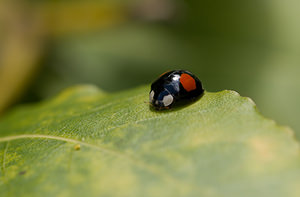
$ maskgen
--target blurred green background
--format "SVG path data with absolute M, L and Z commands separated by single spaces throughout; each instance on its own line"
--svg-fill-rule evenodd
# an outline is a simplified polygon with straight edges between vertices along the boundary
M 299 103 L 300 99 L 300 67 L 300 0 L 254 0 L 250 1 L 236 0 L 112 0 L 100 0 L 96 1 L 86 0 L 0 0 L 0 110 L 3 115 L 18 104 L 31 103 L 50 98 L 66 87 L 81 83 L 93 83 L 108 92 L 120 91 L 143 84 L 149 84 L 162 72 L 172 69 L 188 69 L 199 77 L 207 91 L 219 91 L 225 89 L 237 90 L 242 96 L 252 97 L 262 114 L 294 129 L 297 137 L 300 137 L 300 107 Z

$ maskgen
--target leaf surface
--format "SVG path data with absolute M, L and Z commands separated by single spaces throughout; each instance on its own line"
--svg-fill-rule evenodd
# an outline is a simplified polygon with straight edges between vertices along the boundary
M 277 125 L 274 121 L 267 119 L 260 115 L 251 99 L 242 97 L 235 92 L 227 90 L 215 93 L 206 92 L 200 100 L 183 108 L 160 112 L 149 110 L 148 99 L 149 86 L 112 94 L 106 94 L 92 86 L 79 86 L 66 90 L 54 99 L 37 104 L 17 108 L 0 121 L 0 159 L 1 169 L 0 190 L 1 196 L 109 196 L 115 197 L 128 196 L 132 197 L 151 196 L 182 196 L 186 197 L 193 196 L 296 196 L 300 196 L 300 168 L 299 145 L 290 129 Z

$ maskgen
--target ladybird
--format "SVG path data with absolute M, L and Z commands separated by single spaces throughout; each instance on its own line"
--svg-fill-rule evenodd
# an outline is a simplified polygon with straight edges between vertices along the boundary
M 155 108 L 159 110 L 165 109 L 169 109 L 173 106 L 177 105 L 181 103 L 188 103 L 193 101 L 202 96 L 204 92 L 201 82 L 198 78 L 189 71 L 181 70 L 175 70 L 171 71 L 168 71 L 160 75 L 158 79 L 152 83 L 151 88 L 149 95 L 149 100 L 151 105 Z

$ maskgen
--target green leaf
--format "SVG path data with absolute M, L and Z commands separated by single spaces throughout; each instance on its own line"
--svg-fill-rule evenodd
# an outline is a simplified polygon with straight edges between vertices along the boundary
M 300 196 L 300 174 L 299 145 L 288 128 L 282 127 L 260 115 L 250 99 L 239 96 L 236 92 L 227 90 L 215 93 L 206 92 L 200 100 L 183 108 L 162 112 L 149 110 L 148 99 L 149 86 L 113 94 L 106 94 L 91 86 L 80 86 L 67 90 L 54 99 L 38 104 L 20 107 L 16 109 L 0 121 L 0 159 L 1 167 L 0 192 L 1 196 L 108 196 L 116 197 L 123 196 L 159 196 L 166 197 L 185 196 L 244 196 Z

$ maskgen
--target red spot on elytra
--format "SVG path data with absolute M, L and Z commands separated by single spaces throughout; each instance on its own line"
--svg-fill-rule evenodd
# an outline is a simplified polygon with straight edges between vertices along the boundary
M 188 74 L 183 73 L 180 78 L 180 81 L 184 89 L 188 92 L 189 92 L 196 89 L 196 83 L 193 77 Z

